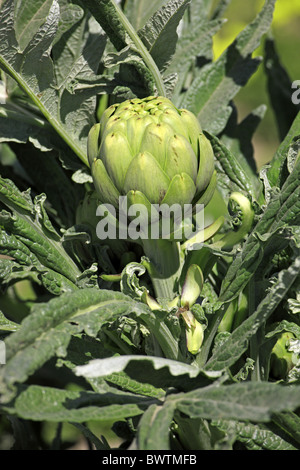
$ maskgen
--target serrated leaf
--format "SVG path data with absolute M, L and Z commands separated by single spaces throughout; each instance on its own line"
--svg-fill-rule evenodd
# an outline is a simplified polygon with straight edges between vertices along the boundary
M 238 254 L 229 268 L 223 281 L 220 295 L 220 299 L 226 302 L 230 299 L 234 298 L 247 284 L 253 275 L 262 260 L 263 254 L 268 244 L 272 242 L 272 234 L 288 225 L 298 224 L 300 219 L 300 191 L 299 182 L 300 166 L 298 163 L 292 173 L 286 180 L 280 192 L 276 192 L 271 198 L 263 214 L 244 244 L 242 251 Z
M 7 363 L 5 367 L 1 369 L 1 377 L 2 387 L 7 391 L 16 383 L 21 383 L 48 360 L 55 355 L 64 356 L 72 334 L 78 333 L 82 331 L 91 336 L 95 336 L 105 322 L 119 315 L 128 315 L 135 311 L 137 315 L 142 312 L 148 312 L 148 308 L 142 304 L 136 303 L 122 293 L 110 291 L 102 291 L 97 288 L 86 288 L 63 294 L 45 303 L 41 303 L 34 306 L 29 316 L 25 318 L 19 330 L 6 339 Z
M 67 422 L 81 423 L 92 420 L 96 420 L 100 422 L 120 419 L 128 417 L 140 415 L 152 402 L 151 400 L 138 397 L 131 399 L 127 398 L 128 402 L 117 395 L 105 395 L 87 391 L 70 391 L 62 390 L 51 387 L 45 387 L 32 385 L 24 389 L 19 393 L 11 407 L 5 406 L 4 408 L 7 412 L 25 419 L 29 419 L 34 421 Z
M 218 134 L 224 129 L 232 111 L 229 104 L 241 87 L 245 85 L 250 77 L 257 68 L 260 61 L 256 58 L 252 59 L 251 55 L 258 46 L 262 35 L 268 30 L 271 23 L 274 8 L 275 0 L 267 0 L 263 8 L 257 18 L 240 33 L 232 44 L 217 60 L 217 61 L 202 68 L 190 87 L 185 96 L 182 106 L 187 108 L 196 114 L 203 129 L 213 134 Z
M 150 2 L 147 0 L 131 0 L 130 2 L 126 2 L 124 9 L 126 15 L 135 29 L 137 31 L 142 28 L 155 12 L 160 9 L 163 4 L 167 3 L 167 0 L 154 0 Z
M 236 384 L 220 386 L 214 385 L 182 394 L 174 395 L 169 395 L 166 401 L 176 401 L 176 409 L 192 418 L 217 419 L 233 419 L 241 421 L 264 422 L 270 421 L 273 413 L 285 410 L 293 411 L 300 406 L 300 399 L 299 386 L 289 387 L 284 387 L 280 385 L 266 382 L 245 382 Z
M 190 2 L 190 0 L 172 0 L 158 9 L 138 33 L 140 37 L 150 53 L 158 67 L 158 69 L 162 72 L 167 68 L 175 51 L 178 37 L 177 33 L 177 29 L 179 22 L 182 18 L 187 6 Z
M 56 79 L 59 71 L 59 65 L 54 69 L 51 54 L 52 45 L 56 38 L 60 17 L 59 4 L 57 0 L 53 0 L 48 16 L 38 29 L 36 33 L 32 35 L 23 53 L 19 53 L 19 46 L 15 36 L 14 25 L 14 0 L 7 0 L 3 5 L 0 11 L 0 67 L 13 78 L 25 92 L 29 98 L 49 122 L 64 144 L 61 149 L 66 145 L 81 159 L 83 163 L 87 164 L 86 147 L 86 141 L 89 128 L 93 122 L 96 102 L 91 91 L 72 95 L 69 90 L 72 80 L 76 79 L 78 68 L 71 76 L 67 73 L 63 88 L 61 82 L 57 83 Z M 83 51 L 87 42 L 96 39 L 88 32 L 81 41 L 77 42 L 75 60 L 79 67 L 90 63 L 90 55 L 85 61 Z M 93 50 L 92 61 L 98 66 L 103 48 L 103 43 L 100 36 Z M 56 44 L 56 50 L 63 51 L 62 42 L 65 46 L 64 51 L 69 48 L 63 36 Z
M 281 187 L 285 180 L 286 175 L 285 173 L 287 156 L 291 145 L 293 144 L 293 141 L 297 139 L 300 135 L 300 113 L 299 111 L 290 129 L 285 138 L 278 148 L 269 165 L 266 166 L 267 171 L 266 172 L 268 178 L 269 184 L 273 187 Z
M 24 50 L 30 41 L 34 34 L 38 31 L 41 26 L 45 21 L 49 13 L 50 8 L 54 0 L 37 0 L 33 1 L 15 0 L 15 25 L 16 37 L 21 48 L 21 50 Z
M 170 427 L 172 422 L 175 409 L 175 404 L 170 402 L 162 406 L 152 405 L 146 410 L 141 419 L 138 426 L 136 439 L 137 441 L 137 450 L 170 450 Z M 159 434 L 159 439 L 156 438 Z
M 225 189 L 227 193 L 235 191 L 246 192 L 250 195 L 253 200 L 255 201 L 259 192 L 257 189 L 257 179 L 251 178 L 249 176 L 250 171 L 245 171 L 236 155 L 231 152 L 216 136 L 206 133 L 211 142 L 215 156 L 215 163 L 218 174 L 218 181 L 221 189 Z
M 222 343 L 220 347 L 215 350 L 213 354 L 204 367 L 205 370 L 222 370 L 228 368 L 236 362 L 248 348 L 249 340 L 256 334 L 258 330 L 267 320 L 282 300 L 299 275 L 300 271 L 300 258 L 296 258 L 293 264 L 286 270 L 280 272 L 278 279 L 265 295 L 264 299 L 260 303 L 254 313 L 243 322 L 240 326 L 235 329 L 226 341 Z
M 300 106 L 293 103 L 291 97 L 292 82 L 286 70 L 280 62 L 275 46 L 274 41 L 270 38 L 268 38 L 265 43 L 264 65 L 268 81 L 267 82 L 268 92 L 276 121 L 280 142 L 284 139 L 290 128 L 300 109 Z
M 209 21 L 205 22 L 202 20 L 190 26 L 188 25 L 179 38 L 173 58 L 167 70 L 167 73 L 178 73 L 178 83 L 176 86 L 174 95 L 172 99 L 178 107 L 181 107 L 184 99 L 184 94 L 182 90 L 187 74 L 197 61 L 201 63 L 206 63 L 212 60 L 212 37 L 221 27 L 224 21 L 218 20 Z
M 274 431 L 263 424 L 244 423 L 239 421 L 232 421 L 218 421 L 211 423 L 215 426 L 227 434 L 232 433 L 236 433 L 236 439 L 244 444 L 248 450 L 267 450 L 271 451 L 280 450 L 297 450 L 297 448 L 295 447 L 282 437 L 274 432 Z

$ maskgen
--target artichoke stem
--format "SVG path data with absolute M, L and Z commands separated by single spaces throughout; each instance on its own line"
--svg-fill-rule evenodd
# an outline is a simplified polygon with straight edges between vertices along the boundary
M 153 286 L 157 300 L 169 302 L 172 301 L 176 295 L 180 275 L 182 267 L 182 257 L 179 243 L 173 241 L 161 239 L 148 239 L 142 241 L 144 253 L 148 260 L 144 260 L 144 264 L 152 281 Z

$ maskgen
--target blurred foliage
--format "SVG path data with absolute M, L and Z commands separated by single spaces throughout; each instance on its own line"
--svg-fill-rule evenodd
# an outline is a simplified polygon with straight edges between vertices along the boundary
M 263 120 L 256 133 L 254 142 L 255 152 L 255 157 L 259 166 L 260 167 L 271 159 L 279 143 L 279 139 L 275 122 L 273 110 L 270 105 L 266 87 L 266 77 L 263 64 L 261 64 L 244 89 L 240 91 L 235 100 L 237 106 L 239 111 L 239 120 L 243 119 L 253 109 L 262 104 L 267 104 L 267 111 Z M 286 69 L 292 82 L 300 79 L 300 63 L 299 59 L 300 41 L 300 0 L 277 0 L 272 27 L 272 34 L 274 38 L 278 54 L 281 62 Z M 214 38 L 214 53 L 216 58 L 224 51 L 237 35 L 254 18 L 261 8 L 264 2 L 263 0 L 232 0 L 223 15 L 228 21 Z M 264 56 L 264 45 L 263 42 L 254 55 L 259 56 Z

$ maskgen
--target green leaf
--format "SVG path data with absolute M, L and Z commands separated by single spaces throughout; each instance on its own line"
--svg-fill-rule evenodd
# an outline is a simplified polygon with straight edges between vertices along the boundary
M 139 422 L 136 440 L 137 449 L 142 450 L 170 450 L 170 426 L 172 422 L 175 408 L 175 404 L 171 402 L 162 406 L 152 405 L 146 410 Z M 159 434 L 159 439 L 156 438 Z
M 66 422 L 83 423 L 87 421 L 94 420 L 101 422 L 106 421 L 113 421 L 142 414 L 144 409 L 151 405 L 153 401 L 146 398 L 134 397 L 122 399 L 121 395 L 99 394 L 88 391 L 70 391 L 62 390 L 51 387 L 46 387 L 33 385 L 26 388 L 22 389 L 15 399 L 11 406 L 7 405 L 3 408 L 7 412 L 27 420 L 57 422 Z
M 249 166 L 245 172 L 245 164 L 242 167 L 241 160 L 226 147 L 216 136 L 206 133 L 211 142 L 214 151 L 216 168 L 218 173 L 218 183 L 220 188 L 223 193 L 228 194 L 234 191 L 245 192 L 250 195 L 253 200 L 257 199 L 259 192 L 257 187 L 258 183 L 252 172 L 249 170 Z
M 58 77 L 61 63 L 55 65 L 51 56 L 52 45 L 57 37 L 58 27 L 60 20 L 60 12 L 58 0 L 53 1 L 47 17 L 35 34 L 31 38 L 23 52 L 19 53 L 19 45 L 15 36 L 14 9 L 14 0 L 7 0 L 3 5 L 0 11 L 0 67 L 14 79 L 36 107 L 50 124 L 58 135 L 83 163 L 87 164 L 86 145 L 88 130 L 94 122 L 94 115 L 96 103 L 96 98 L 90 90 L 77 94 L 70 91 L 72 82 L 85 70 L 86 78 L 94 76 L 99 64 L 105 41 L 104 35 L 99 35 L 97 43 L 94 42 L 92 61 L 89 54 L 85 60 L 86 50 L 86 44 L 90 45 L 96 38 L 89 32 L 80 37 L 76 35 L 78 40 L 73 58 L 75 64 L 72 69 L 72 73 L 68 72 L 63 83 Z M 66 57 L 69 44 L 64 36 L 55 44 L 55 50 L 60 52 L 60 57 Z M 80 21 L 75 30 L 82 28 Z
M 15 0 L 15 24 L 16 38 L 19 44 L 22 51 L 26 48 L 34 34 L 36 34 L 39 29 L 45 21 L 49 13 L 50 8 L 54 0 L 41 0 L 31 1 Z
M 101 377 L 124 370 L 129 363 L 133 361 L 151 361 L 155 369 L 160 369 L 164 367 L 168 368 L 171 374 L 176 376 L 180 375 L 187 374 L 191 377 L 196 377 L 199 373 L 199 369 L 188 364 L 164 358 L 147 356 L 133 356 L 128 355 L 124 356 L 121 356 L 95 360 L 86 365 L 78 367 L 76 371 L 77 375 L 90 378 Z
M 28 175 L 34 183 L 34 190 L 39 193 L 45 193 L 47 196 L 47 209 L 49 214 L 57 225 L 66 229 L 74 224 L 76 209 L 84 195 L 84 191 L 69 178 L 69 176 L 62 166 L 55 151 L 41 153 L 40 151 L 29 144 L 22 145 L 14 144 L 10 144 L 11 148 L 16 154 L 18 160 Z
M 228 368 L 236 362 L 248 348 L 249 340 L 256 334 L 259 329 L 267 320 L 282 300 L 299 275 L 300 271 L 300 259 L 299 256 L 287 270 L 281 271 L 276 282 L 271 287 L 253 314 L 249 317 L 238 327 L 234 330 L 227 340 L 220 345 L 215 351 L 204 367 L 205 370 L 222 370 Z
M 192 418 L 217 419 L 233 419 L 241 421 L 264 422 L 270 421 L 273 413 L 285 410 L 294 411 L 300 404 L 300 399 L 299 386 L 290 387 L 286 387 L 276 384 L 264 382 L 245 382 L 243 383 L 220 386 L 215 385 L 199 389 L 183 394 L 169 395 L 165 403 L 176 401 L 176 409 Z
M 268 90 L 270 99 L 273 109 L 277 124 L 278 132 L 280 140 L 281 141 L 285 138 L 296 116 L 300 109 L 300 106 L 293 103 L 291 99 L 292 82 L 286 70 L 280 62 L 273 39 L 268 38 L 265 43 L 264 65 L 268 81 L 267 82 Z
M 241 87 L 245 85 L 250 77 L 256 69 L 259 63 L 258 59 L 252 59 L 251 55 L 258 46 L 262 35 L 268 30 L 271 23 L 274 8 L 275 0 L 267 0 L 258 17 L 240 33 L 232 44 L 220 57 L 217 61 L 202 68 L 190 87 L 185 96 L 182 106 L 188 109 L 196 114 L 203 129 L 213 134 L 219 134 L 225 127 L 232 110 L 229 104 Z
M 90 336 L 96 336 L 104 323 L 120 315 L 128 315 L 134 313 L 138 315 L 149 311 L 146 305 L 138 303 L 121 293 L 101 290 L 97 288 L 84 288 L 73 292 L 68 292 L 45 303 L 38 304 L 33 307 L 29 316 L 25 318 L 19 330 L 6 339 L 7 363 L 5 367 L 1 369 L 0 384 L 2 381 L 2 388 L 7 391 L 16 383 L 21 383 L 48 360 L 55 355 L 64 356 L 72 334 L 83 332 Z
M 147 0 L 131 0 L 130 2 L 126 2 L 124 9 L 126 15 L 135 29 L 137 31 L 142 28 L 155 12 L 160 9 L 163 4 L 167 3 L 167 0 L 154 0 L 150 2 Z
M 277 425 L 294 440 L 299 444 L 300 444 L 300 420 L 299 416 L 295 413 L 291 412 L 283 412 L 276 414 L 273 417 L 273 422 Z
M 269 183 L 272 187 L 276 186 L 279 187 L 283 184 L 284 180 L 283 176 L 286 163 L 287 156 L 289 149 L 295 139 L 296 140 L 300 135 L 300 113 L 299 111 L 290 129 L 282 143 L 280 145 L 269 165 L 267 167 L 267 175 Z
M 151 77 L 147 77 L 148 73 L 152 77 L 159 95 L 164 96 L 166 94 L 163 80 L 160 74 L 157 66 L 133 27 L 121 9 L 111 0 L 86 0 L 85 4 L 92 14 L 102 27 L 117 50 L 119 51 L 129 46 L 140 55 L 144 63 L 141 67 L 136 67 L 139 74 L 146 83 L 151 83 Z
M 223 20 L 216 20 L 203 22 L 203 18 L 201 21 L 193 23 L 192 26 L 188 25 L 183 31 L 179 38 L 175 52 L 171 62 L 167 69 L 167 73 L 176 73 L 178 79 L 172 100 L 176 105 L 177 107 L 181 107 L 185 95 L 182 91 L 186 77 L 191 68 L 195 66 L 195 61 L 203 62 L 212 61 L 212 36 L 220 29 L 224 22 Z
M 0 201 L 13 211 L 13 213 L 2 211 L 0 214 L 0 236 L 3 241 L 0 250 L 2 254 L 17 260 L 21 265 L 34 266 L 37 270 L 45 272 L 48 270 L 52 271 L 51 277 L 55 276 L 55 272 L 58 273 L 58 285 L 62 281 L 61 276 L 66 277 L 66 284 L 71 284 L 75 288 L 76 277 L 81 273 L 75 264 L 65 251 L 60 241 L 60 237 L 52 225 L 44 207 L 45 199 L 45 195 L 36 196 L 32 203 L 29 191 L 21 193 L 11 181 L 0 177 Z
M 266 425 L 262 424 L 245 423 L 238 421 L 227 421 L 218 421 L 211 423 L 215 426 L 227 434 L 233 433 L 236 435 L 236 439 L 244 444 L 248 450 L 289 450 L 298 450 L 292 444 L 276 433 Z
M 256 108 L 239 123 L 238 122 L 238 117 L 237 112 L 235 109 L 230 118 L 220 140 L 225 144 L 226 148 L 232 152 L 236 157 L 251 181 L 254 187 L 259 187 L 260 185 L 257 176 L 257 167 L 254 155 L 254 150 L 252 141 L 255 132 L 264 117 L 267 108 L 264 104 Z
M 6 331 L 11 332 L 16 331 L 19 327 L 20 326 L 16 323 L 7 319 L 1 311 L 0 312 L 0 331 Z
M 194 25 L 201 22 L 206 19 L 210 15 L 210 11 L 214 2 L 211 0 L 192 0 L 192 1 L 188 8 L 189 8 L 189 14 L 191 23 Z
M 263 214 L 244 244 L 242 251 L 236 256 L 228 270 L 222 284 L 220 296 L 220 300 L 226 302 L 235 297 L 247 284 L 254 274 L 262 259 L 264 251 L 268 245 L 272 243 L 272 234 L 289 225 L 298 224 L 300 220 L 300 188 L 299 184 L 300 166 L 298 163 L 293 171 L 286 180 L 280 192 L 274 193 Z
M 139 36 L 147 48 L 155 62 L 161 72 L 167 68 L 175 51 L 178 37 L 176 30 L 190 0 L 172 0 L 165 4 L 161 9 L 157 10 L 154 14 L 138 32 Z

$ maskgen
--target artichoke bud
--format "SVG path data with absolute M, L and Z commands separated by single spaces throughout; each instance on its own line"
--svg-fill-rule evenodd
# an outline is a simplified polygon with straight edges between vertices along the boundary
M 270 369 L 272 374 L 274 378 L 279 379 L 285 379 L 288 373 L 294 366 L 293 356 L 293 352 L 288 350 L 289 342 L 291 339 L 295 339 L 295 336 L 289 332 L 284 332 L 279 338 L 275 344 L 272 350 L 270 364 Z
M 199 352 L 203 342 L 204 336 L 204 330 L 202 325 L 194 316 L 191 311 L 184 311 L 180 313 L 185 323 L 186 331 L 186 342 L 188 351 L 195 356 Z
M 209 187 L 214 171 L 214 159 L 213 150 L 209 141 L 201 131 L 201 127 L 196 117 L 190 112 L 184 109 L 178 110 L 168 98 L 150 96 L 142 99 L 137 98 L 112 105 L 103 112 L 99 123 L 91 129 L 88 139 L 88 155 L 92 175 L 99 198 L 102 203 L 113 203 L 117 209 L 119 196 L 126 196 L 130 194 L 131 203 L 137 198 L 145 201 L 146 206 L 150 204 L 193 204 L 209 189 L 206 193 L 205 202 L 211 197 L 213 185 Z

